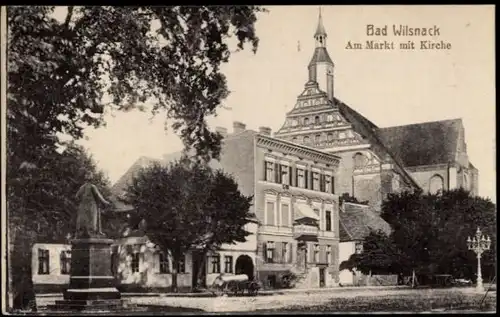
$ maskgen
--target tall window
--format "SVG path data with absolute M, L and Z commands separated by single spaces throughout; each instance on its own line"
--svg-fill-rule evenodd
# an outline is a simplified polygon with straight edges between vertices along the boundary
M 315 116 L 314 120 L 315 124 L 319 124 L 320 122 L 320 117 L 319 116 Z
M 325 230 L 328 231 L 332 231 L 332 226 L 331 215 L 331 211 L 326 211 L 325 214 Z
M 430 180 L 429 191 L 430 193 L 435 194 L 443 190 L 444 184 L 443 178 L 439 175 L 433 175 Z
M 281 175 L 281 183 L 284 184 L 289 184 L 289 166 L 285 165 L 280 165 Z
M 325 192 L 330 193 L 332 192 L 331 181 L 331 176 L 327 175 L 324 176 L 325 186 Z
M 331 245 L 327 245 L 326 248 L 326 259 L 329 266 L 332 264 L 332 249 Z
M 315 263 L 319 263 L 320 262 L 319 258 L 320 252 L 319 248 L 319 244 L 315 244 L 314 247 L 314 261 Z
M 185 256 L 181 256 L 177 264 L 177 272 L 183 274 L 181 273 L 186 273 Z
M 43 249 L 38 249 L 38 273 L 39 275 L 46 274 L 50 274 L 49 264 L 50 260 L 49 255 L 49 250 Z
M 305 136 L 303 139 L 303 143 L 305 144 L 309 144 L 310 140 L 309 136 Z
M 305 188 L 305 171 L 302 169 L 297 169 L 297 186 L 301 188 Z
M 329 122 L 333 121 L 333 115 L 329 114 L 328 116 L 327 114 L 327 121 Z
M 285 263 L 290 263 L 291 261 L 291 259 L 290 244 L 286 242 L 282 242 L 282 262 Z
M 327 141 L 332 141 L 333 139 L 333 134 L 332 133 L 328 133 L 327 136 Z
M 368 160 L 366 156 L 361 153 L 356 153 L 354 156 L 354 166 L 356 169 L 360 169 L 364 167 L 368 162 Z
M 304 118 L 303 122 L 306 127 L 309 123 L 309 118 Z
M 211 264 L 210 268 L 209 273 L 220 273 L 220 256 L 218 255 L 214 255 L 216 256 L 211 256 L 211 260 L 210 264 Z
M 297 143 L 298 139 L 297 141 L 297 137 L 293 137 L 292 140 L 292 142 Z
M 225 256 L 225 262 L 224 260 L 225 265 L 224 272 L 227 273 L 233 273 L 233 257 L 231 256 Z
M 291 224 L 289 224 L 290 220 L 289 213 L 289 204 L 282 204 L 281 207 L 281 226 L 283 226 L 287 227 Z
M 131 255 L 131 271 L 134 273 L 139 272 L 139 268 L 140 254 L 138 250 L 135 250 Z
M 169 262 L 168 255 L 163 252 L 158 252 L 159 268 L 159 273 L 161 274 L 165 274 L 170 273 Z
M 273 263 L 274 257 L 275 245 L 273 241 L 268 241 L 266 245 L 266 262 L 269 263 Z
M 313 174 L 313 188 L 311 189 L 315 190 L 319 190 L 320 188 L 320 182 L 319 177 L 320 179 L 319 173 L 315 172 L 311 173 Z
M 71 260 L 71 251 L 62 251 L 60 254 L 60 262 L 61 274 L 65 275 L 66 274 L 70 274 Z
M 273 202 L 268 201 L 266 204 L 267 215 L 266 218 L 266 224 L 268 225 L 272 225 L 272 226 L 276 225 L 275 220 L 275 203 Z
M 265 181 L 274 181 L 274 164 L 273 162 L 265 161 L 266 177 Z
M 316 144 L 320 143 L 321 139 L 321 135 L 320 134 L 316 134 L 318 135 L 315 135 L 315 142 Z

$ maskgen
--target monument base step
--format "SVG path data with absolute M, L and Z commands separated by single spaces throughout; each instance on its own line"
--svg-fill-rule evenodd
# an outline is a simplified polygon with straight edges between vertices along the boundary
M 65 290 L 63 295 L 65 300 L 81 300 L 85 301 L 94 300 L 120 300 L 121 296 L 120 292 L 114 287 L 107 288 L 97 288 L 75 289 L 70 289 Z
M 128 300 L 121 299 L 117 299 L 105 300 L 101 299 L 99 300 L 60 300 L 56 301 L 54 305 L 49 305 L 46 307 L 50 310 L 63 311 L 114 311 L 133 310 L 137 308 L 137 305 L 132 303 Z

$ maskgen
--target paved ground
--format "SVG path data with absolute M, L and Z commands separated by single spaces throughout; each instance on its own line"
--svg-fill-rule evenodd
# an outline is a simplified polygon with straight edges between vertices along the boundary
M 175 307 L 181 307 L 202 309 L 208 312 L 237 312 L 273 309 L 296 305 L 307 306 L 315 306 L 327 303 L 335 298 L 351 298 L 359 296 L 382 296 L 404 294 L 418 294 L 427 293 L 429 297 L 436 293 L 449 293 L 451 289 L 435 290 L 392 289 L 386 290 L 381 289 L 375 290 L 357 289 L 359 290 L 343 290 L 333 289 L 327 292 L 307 292 L 303 293 L 297 292 L 280 295 L 249 297 L 228 297 L 206 298 L 188 298 L 178 297 L 174 298 L 170 297 L 151 297 L 131 298 L 133 303 L 147 305 L 163 305 Z M 474 290 L 468 289 L 458 289 L 459 292 L 474 292 Z
M 178 296 L 174 297 L 168 296 L 123 296 L 129 299 L 133 303 L 139 305 L 149 305 L 171 307 L 178 307 L 196 309 L 201 309 L 207 312 L 244 312 L 260 310 L 271 310 L 295 305 L 308 306 L 316 306 L 325 304 L 336 298 L 351 298 L 361 296 L 382 296 L 419 294 L 419 296 L 428 296 L 430 300 L 435 296 L 452 292 L 458 292 L 466 294 L 476 293 L 473 288 L 439 289 L 426 289 L 388 288 L 374 287 L 370 288 L 360 287 L 355 288 L 316 289 L 312 290 L 289 290 L 285 293 L 266 296 L 246 297 L 248 296 L 228 297 L 200 297 L 196 298 L 184 296 Z M 37 299 L 38 306 L 42 306 L 61 298 L 49 297 L 41 297 Z M 489 296 L 497 296 L 495 292 Z

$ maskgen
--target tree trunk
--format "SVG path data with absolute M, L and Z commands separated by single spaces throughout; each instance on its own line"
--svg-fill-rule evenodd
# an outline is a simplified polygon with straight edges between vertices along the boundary
M 173 293 L 177 293 L 178 292 L 177 279 L 178 263 L 179 265 L 178 257 L 174 257 L 172 272 L 172 291 Z
M 202 257 L 200 265 L 199 264 L 196 280 L 196 288 L 201 287 L 199 286 L 203 285 L 203 270 L 206 266 L 206 250 L 203 250 L 202 253 Z
M 412 272 L 412 288 L 416 287 L 415 286 L 415 281 L 416 277 L 415 273 L 415 269 L 413 269 Z

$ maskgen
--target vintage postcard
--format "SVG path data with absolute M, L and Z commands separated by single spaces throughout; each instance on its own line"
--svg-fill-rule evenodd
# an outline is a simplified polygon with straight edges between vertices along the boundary
M 9 314 L 105 315 L 243 313 L 253 314 L 312 313 L 447 313 L 496 312 L 496 266 L 495 11 L 493 5 L 393 6 L 167 6 L 163 7 L 65 6 L 1 6 L 2 222 L 2 311 Z

